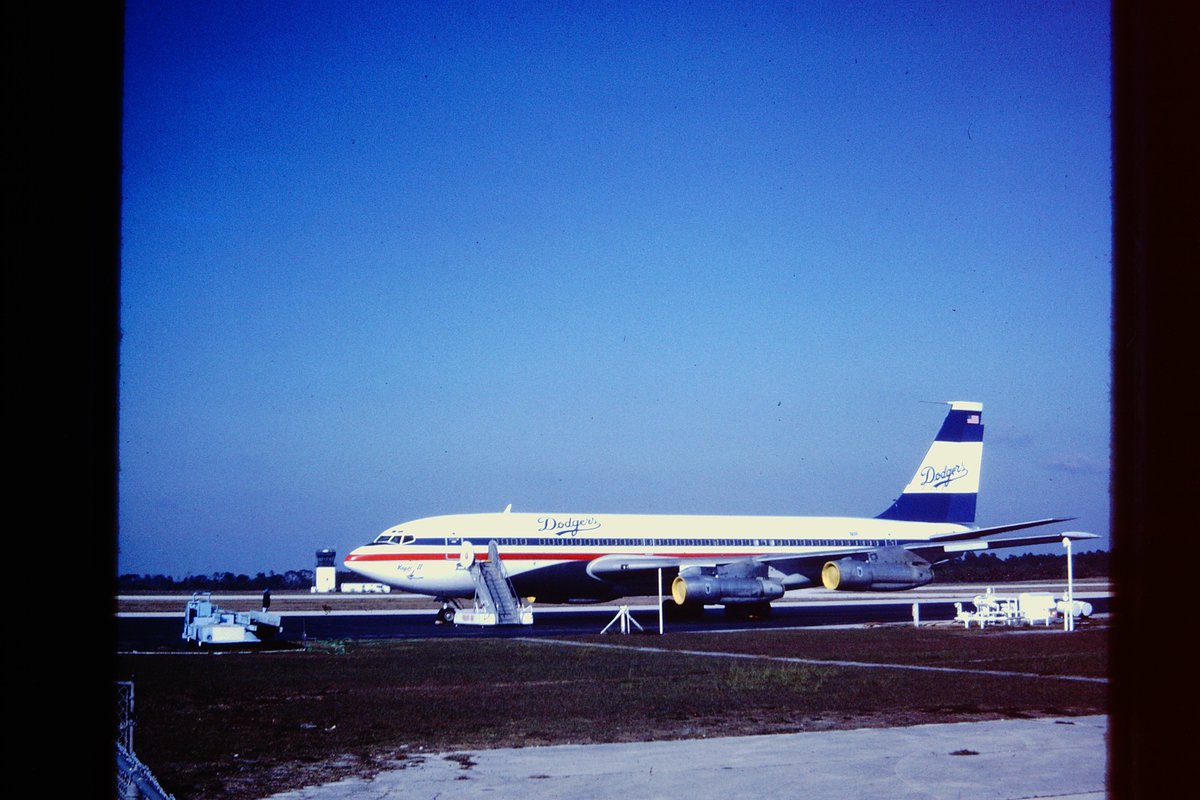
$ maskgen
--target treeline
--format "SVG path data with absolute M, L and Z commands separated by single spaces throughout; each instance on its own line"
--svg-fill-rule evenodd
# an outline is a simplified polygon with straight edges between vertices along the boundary
M 315 571 L 310 569 L 290 570 L 281 574 L 260 572 L 253 576 L 227 572 L 196 576 L 192 575 L 179 579 L 165 575 L 144 575 L 126 574 L 117 578 L 117 593 L 196 591 L 260 591 L 264 589 L 294 591 L 307 591 L 314 585 Z M 352 573 L 338 572 L 338 581 L 353 580 Z
M 935 580 L 940 583 L 1011 582 L 1017 581 L 1066 579 L 1067 565 L 1064 554 L 1033 554 L 1015 555 L 1002 559 L 994 554 L 987 553 L 979 554 L 969 553 L 959 558 L 935 567 Z M 1075 579 L 1096 578 L 1105 578 L 1109 576 L 1110 553 L 1106 550 L 1072 554 L 1073 571 Z

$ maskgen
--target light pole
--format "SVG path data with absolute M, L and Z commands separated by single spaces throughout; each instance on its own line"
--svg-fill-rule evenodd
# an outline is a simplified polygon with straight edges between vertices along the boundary
M 664 610 L 663 606 L 664 602 L 662 586 L 662 568 L 657 569 L 658 585 L 659 627 L 659 634 L 663 636 L 664 630 Z

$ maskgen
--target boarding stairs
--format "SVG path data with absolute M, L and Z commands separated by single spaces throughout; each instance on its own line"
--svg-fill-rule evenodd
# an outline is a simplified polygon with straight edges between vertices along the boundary
M 464 542 L 460 563 L 471 575 L 476 589 L 474 608 L 458 610 L 454 617 L 455 624 L 494 625 L 515 625 L 532 624 L 532 606 L 523 603 L 516 593 L 499 553 L 497 542 L 493 539 L 488 546 L 488 557 L 485 562 L 474 558 L 473 547 L 470 542 Z

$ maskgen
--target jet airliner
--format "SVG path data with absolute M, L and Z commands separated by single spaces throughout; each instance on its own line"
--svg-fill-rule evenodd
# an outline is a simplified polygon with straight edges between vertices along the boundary
M 788 590 L 817 586 L 846 591 L 891 591 L 911 589 L 932 582 L 934 566 L 968 552 L 1060 542 L 1063 534 L 998 535 L 1066 521 L 1072 518 L 1049 518 L 982 528 L 974 526 L 983 444 L 982 403 L 953 401 L 934 441 L 908 484 L 892 505 L 875 517 L 642 515 L 627 514 L 513 513 L 510 506 L 502 512 L 435 516 L 393 526 L 346 556 L 345 566 L 371 580 L 440 600 L 439 621 L 453 620 L 455 598 L 472 598 L 476 586 L 467 568 L 477 553 L 485 561 L 492 541 L 518 595 L 552 603 L 585 603 L 656 594 L 660 575 L 670 581 L 677 613 L 693 612 L 718 603 L 734 616 L 762 616 Z M 1071 533 L 1071 539 L 1096 538 L 1093 534 Z

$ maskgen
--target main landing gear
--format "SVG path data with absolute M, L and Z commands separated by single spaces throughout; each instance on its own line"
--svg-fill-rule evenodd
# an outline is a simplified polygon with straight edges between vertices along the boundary
M 669 620 L 676 621 L 696 621 L 703 618 L 705 607 L 703 603 L 686 603 L 681 605 L 669 599 L 661 601 L 664 617 Z
M 727 618 L 739 620 L 757 620 L 766 619 L 771 616 L 772 607 L 769 601 L 746 603 L 729 603 L 724 606 L 724 613 Z
M 724 603 L 724 614 L 728 619 L 737 620 L 763 620 L 769 618 L 772 612 L 772 607 L 769 601 L 759 601 L 758 602 Z M 680 605 L 671 600 L 667 600 L 662 603 L 665 618 L 674 621 L 698 621 L 704 617 L 705 609 L 705 604 L 697 602 L 690 602 Z

